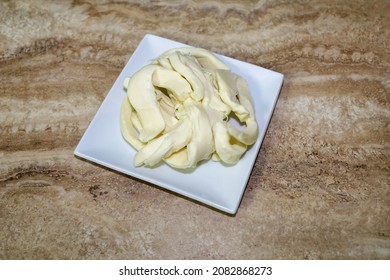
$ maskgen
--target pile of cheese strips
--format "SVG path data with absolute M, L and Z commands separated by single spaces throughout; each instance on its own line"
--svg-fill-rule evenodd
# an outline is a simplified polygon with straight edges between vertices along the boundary
M 238 162 L 249 146 L 256 141 L 258 134 L 258 126 L 255 118 L 253 105 L 248 85 L 244 79 L 230 71 L 229 67 L 209 51 L 198 48 L 176 48 L 168 51 L 124 81 L 124 85 L 127 95 L 122 105 L 120 119 L 122 135 L 137 151 L 134 160 L 135 166 L 153 166 L 163 161 L 175 168 L 184 169 L 196 167 L 200 161 L 211 159 L 231 164 Z M 244 125 L 236 128 L 228 120 L 233 117 L 237 119 Z

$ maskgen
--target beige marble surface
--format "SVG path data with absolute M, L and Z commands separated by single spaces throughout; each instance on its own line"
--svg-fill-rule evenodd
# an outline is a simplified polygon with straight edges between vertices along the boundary
M 0 1 L 0 259 L 390 259 L 390 187 L 390 1 L 187 1 L 81 1 Z M 285 81 L 271 122 L 238 212 L 235 216 L 229 216 L 135 179 L 105 169 L 74 157 L 73 150 L 118 75 L 140 41 L 147 32 L 203 48 L 281 72 L 285 75 Z

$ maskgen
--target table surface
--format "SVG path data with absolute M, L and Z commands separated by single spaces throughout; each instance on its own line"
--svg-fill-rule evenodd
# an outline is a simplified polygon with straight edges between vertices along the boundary
M 390 1 L 258 1 L 199 1 L 183 4 L 177 1 L 131 1 L 127 4 L 111 1 L 45 1 L 0 1 L 0 259 L 390 259 L 390 105 Z M 222 213 L 154 186 L 76 158 L 73 154 L 74 149 L 113 83 L 140 41 L 147 32 L 206 49 L 283 73 L 285 80 L 271 121 L 237 214 L 233 216 Z

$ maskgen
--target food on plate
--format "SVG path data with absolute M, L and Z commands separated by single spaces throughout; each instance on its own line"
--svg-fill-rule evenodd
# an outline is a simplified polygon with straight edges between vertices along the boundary
M 238 162 L 250 145 L 254 144 L 258 136 L 258 125 L 256 119 L 251 95 L 246 80 L 232 72 L 227 65 L 209 51 L 199 48 L 189 48 L 177 48 L 166 51 L 153 61 L 131 76 L 125 79 L 123 84 L 127 95 L 122 105 L 120 119 L 121 131 L 123 136 L 129 144 L 137 150 L 134 160 L 135 166 L 146 166 L 151 167 L 163 161 L 175 168 L 181 169 L 194 168 L 199 162 L 211 159 L 229 164 L 234 164 Z M 242 127 L 236 127 L 228 121 L 232 118 L 236 118 Z

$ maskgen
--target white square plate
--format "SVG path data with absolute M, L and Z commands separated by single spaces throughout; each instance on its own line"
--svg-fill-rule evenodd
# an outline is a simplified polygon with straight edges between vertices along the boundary
M 283 81 L 283 75 L 254 65 L 223 56 L 216 55 L 230 67 L 233 72 L 245 78 L 249 85 L 254 102 L 256 117 L 259 124 L 259 136 L 256 142 L 236 165 L 230 166 L 223 165 L 218 162 L 209 161 L 199 166 L 191 172 L 181 172 L 171 168 L 167 164 L 162 164 L 155 168 L 135 167 L 132 162 L 136 151 L 122 138 L 120 127 L 120 111 L 121 105 L 126 95 L 122 85 L 125 78 L 130 76 L 166 50 L 179 47 L 189 47 L 187 45 L 163 38 L 148 34 L 143 39 L 122 71 L 93 119 L 75 150 L 75 155 L 107 167 L 151 183 L 193 199 L 231 214 L 235 214 L 239 205 L 273 112 Z

